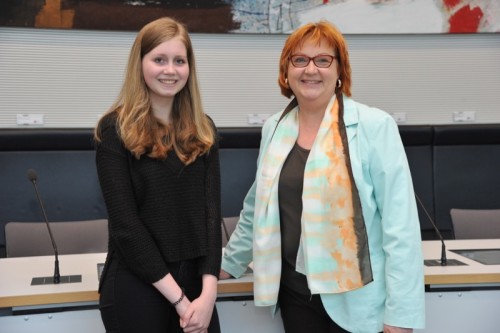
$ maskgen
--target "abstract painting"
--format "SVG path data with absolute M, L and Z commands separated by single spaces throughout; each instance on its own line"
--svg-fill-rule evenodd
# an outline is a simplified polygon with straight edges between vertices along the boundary
M 285 34 L 308 22 L 312 22 L 324 19 L 333 23 L 345 34 L 467 33 L 500 33 L 500 1 L 496 0 L 221 0 L 217 1 L 203 0 L 172 1 L 162 0 L 0 0 L 0 26 L 69 29 L 126 30 L 136 31 L 148 22 L 162 16 L 172 16 L 185 23 L 192 33 L 243 33 L 266 34 Z

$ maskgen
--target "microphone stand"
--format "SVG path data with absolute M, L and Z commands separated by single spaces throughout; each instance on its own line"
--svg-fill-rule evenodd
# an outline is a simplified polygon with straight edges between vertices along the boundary
M 39 194 L 37 184 L 37 175 L 35 170 L 29 168 L 28 173 L 28 177 L 29 181 L 33 184 L 37 199 L 42 211 L 45 222 L 50 238 L 55 256 L 55 264 L 54 273 L 52 281 L 52 284 L 67 283 L 76 283 L 74 282 L 82 283 L 82 275 L 76 275 L 60 276 L 59 267 L 58 251 L 56 243 L 54 238 L 52 232 L 47 216 L 44 206 Z M 32 280 L 31 285 L 51 284 L 49 281 L 50 277 L 34 277 Z
M 442 245 L 441 246 L 441 257 L 440 262 L 441 266 L 447 266 L 446 248 L 445 246 L 444 239 L 442 235 L 433 220 L 428 212 L 417 194 L 415 192 L 415 196 L 420 206 L 426 215 L 428 220 L 429 220 L 440 240 Z
M 39 202 L 49 234 L 52 244 L 54 250 L 55 258 L 55 264 L 53 280 L 54 284 L 59 284 L 60 282 L 60 273 L 59 268 L 58 251 L 57 246 L 54 240 L 54 239 L 48 219 L 42 202 L 36 185 L 36 179 L 31 179 L 31 181 L 34 187 L 37 198 Z

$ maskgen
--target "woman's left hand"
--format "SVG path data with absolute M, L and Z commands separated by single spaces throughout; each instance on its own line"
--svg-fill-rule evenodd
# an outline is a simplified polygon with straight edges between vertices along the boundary
M 383 333 L 412 333 L 413 331 L 413 329 L 409 328 L 405 328 L 392 326 L 388 325 L 384 325 L 384 328 Z
M 181 325 L 185 333 L 206 333 L 209 325 L 211 321 L 213 310 L 215 302 L 215 298 L 211 297 L 203 296 L 203 293 L 199 298 L 193 300 L 183 316 L 185 320 L 181 319 Z
M 222 269 L 220 270 L 219 279 L 221 280 L 223 280 L 228 279 L 233 277 L 228 273 Z

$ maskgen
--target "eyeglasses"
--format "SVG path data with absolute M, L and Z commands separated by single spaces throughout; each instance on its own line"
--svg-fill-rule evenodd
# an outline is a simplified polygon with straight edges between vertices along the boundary
M 321 54 L 314 57 L 309 57 L 305 55 L 291 55 L 290 60 L 293 66 L 299 68 L 303 68 L 308 66 L 311 60 L 312 60 L 316 67 L 321 68 L 326 68 L 330 67 L 334 59 L 338 58 L 335 56 L 325 54 Z

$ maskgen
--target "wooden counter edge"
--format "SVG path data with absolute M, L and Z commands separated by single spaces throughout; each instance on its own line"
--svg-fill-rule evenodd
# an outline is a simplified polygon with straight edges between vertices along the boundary
M 56 304 L 65 303 L 73 303 L 93 301 L 97 301 L 99 298 L 99 294 L 95 291 L 84 291 L 80 292 L 57 293 L 49 294 L 30 295 L 20 296 L 12 296 L 4 297 L 0 298 L 0 308 L 5 307 L 27 306 L 42 305 Z
M 24 306 L 30 306 L 43 305 L 67 303 L 90 302 L 99 302 L 99 293 L 96 291 L 83 291 L 81 292 L 55 293 L 51 294 L 28 295 L 18 296 L 8 296 L 0 298 L 0 308 Z M 253 294 L 253 282 L 234 282 L 224 283 L 218 285 L 218 292 L 219 296 L 224 296 L 224 294 Z
M 477 284 L 500 283 L 500 273 L 483 273 L 481 274 L 458 274 L 426 275 L 425 278 L 425 285 L 435 285 L 458 284 Z
M 218 296 L 224 296 L 224 294 L 235 294 L 240 293 L 249 294 L 253 295 L 253 282 L 238 282 L 230 283 L 232 282 L 228 282 L 226 283 L 222 283 L 218 284 Z
M 8 307 L 25 306 L 43 305 L 65 303 L 90 302 L 99 300 L 99 295 L 97 291 L 83 291 L 81 292 L 73 292 L 35 295 L 17 296 L 9 296 L 0 298 L 0 308 Z M 500 283 L 500 273 L 491 273 L 487 274 L 473 274 L 425 275 L 425 284 L 428 285 L 467 284 L 477 284 Z M 218 288 L 218 292 L 219 296 L 224 296 L 224 294 L 253 294 L 253 282 L 238 282 L 236 280 L 233 282 L 219 283 Z

